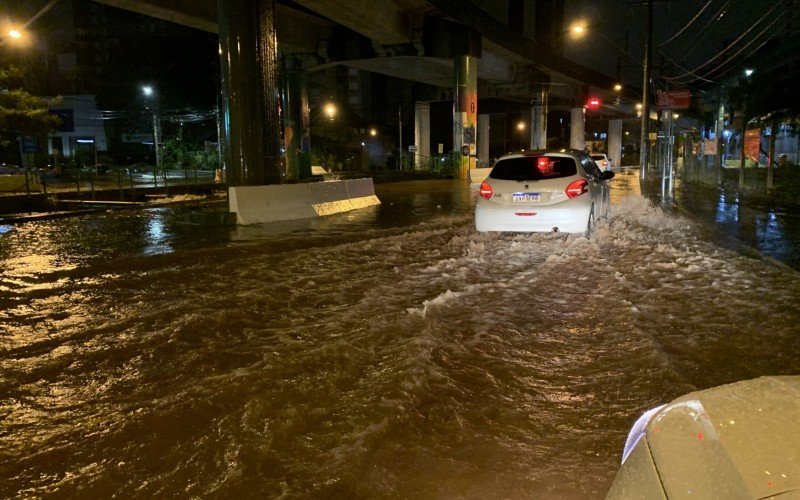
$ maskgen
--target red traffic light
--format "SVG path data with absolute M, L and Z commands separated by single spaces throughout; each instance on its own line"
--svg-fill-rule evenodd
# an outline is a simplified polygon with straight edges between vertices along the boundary
M 602 101 L 597 97 L 590 97 L 587 101 L 585 106 L 589 109 L 599 109 L 602 103 Z

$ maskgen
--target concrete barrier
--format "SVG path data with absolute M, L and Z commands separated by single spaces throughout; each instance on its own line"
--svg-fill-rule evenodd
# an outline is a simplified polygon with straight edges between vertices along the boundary
M 369 178 L 348 180 L 297 184 L 229 187 L 229 202 L 230 212 L 235 213 L 237 224 L 246 225 L 329 215 L 380 204 L 379 199 L 375 196 L 373 181 Z

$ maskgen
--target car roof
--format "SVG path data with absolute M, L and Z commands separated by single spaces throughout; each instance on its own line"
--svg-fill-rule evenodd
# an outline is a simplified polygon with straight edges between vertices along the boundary
M 562 148 L 558 149 L 552 148 L 554 149 L 526 150 L 518 152 L 508 153 L 498 158 L 497 161 L 509 158 L 515 158 L 529 156 L 554 155 L 576 156 L 585 155 L 585 150 Z

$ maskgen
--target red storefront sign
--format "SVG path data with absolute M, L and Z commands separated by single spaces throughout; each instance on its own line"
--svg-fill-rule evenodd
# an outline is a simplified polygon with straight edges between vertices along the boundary
M 691 103 L 691 92 L 688 90 L 674 90 L 672 91 L 658 91 L 657 93 L 658 107 L 663 110 L 672 109 L 686 109 L 690 107 Z
M 754 160 L 758 161 L 760 150 L 761 129 L 749 129 L 745 131 L 744 146 L 745 155 Z

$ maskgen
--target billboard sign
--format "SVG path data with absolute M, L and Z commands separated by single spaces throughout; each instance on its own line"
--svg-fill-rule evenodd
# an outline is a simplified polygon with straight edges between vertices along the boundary
M 121 141 L 127 143 L 136 143 L 153 142 L 153 134 L 139 133 L 131 133 L 127 134 L 121 134 Z
M 744 144 L 744 151 L 746 156 L 756 161 L 758 161 L 760 151 L 761 129 L 749 129 L 745 131 Z
M 717 144 L 716 140 L 712 139 L 705 139 L 703 145 L 703 155 L 717 155 Z
M 690 107 L 691 103 L 691 92 L 688 90 L 659 91 L 657 93 L 658 107 L 663 110 L 676 109 L 686 109 Z

